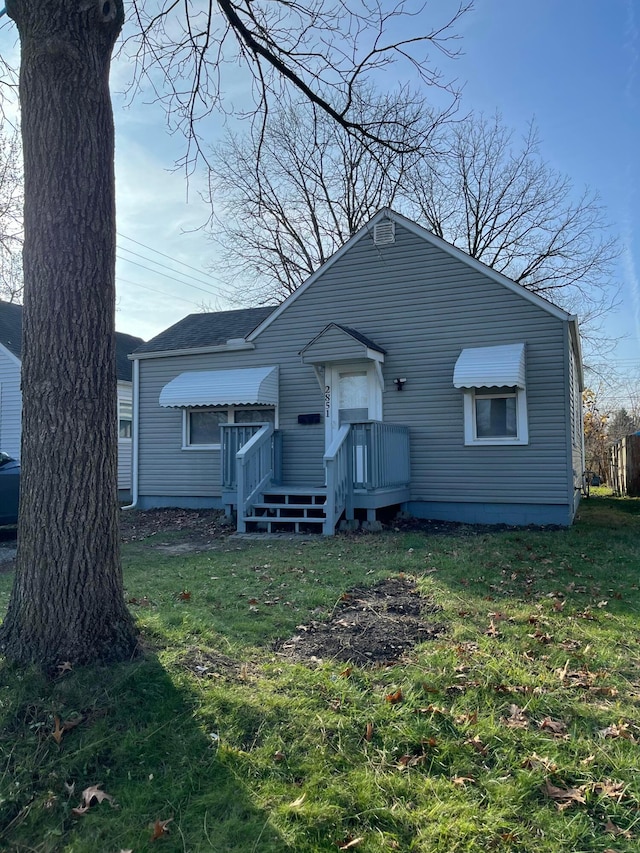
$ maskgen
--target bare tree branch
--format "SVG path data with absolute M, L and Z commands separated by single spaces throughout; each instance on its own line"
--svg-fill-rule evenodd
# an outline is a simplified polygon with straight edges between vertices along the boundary
M 393 69 L 393 79 L 412 77 L 420 87 L 426 85 L 441 92 L 442 117 L 451 116 L 457 106 L 459 94 L 454 81 L 446 79 L 431 59 L 430 50 L 449 60 L 458 54 L 455 26 L 473 4 L 463 0 L 441 24 L 409 38 L 395 38 L 398 22 L 411 16 L 418 32 L 428 12 L 437 15 L 424 3 L 402 0 L 390 5 L 382 0 L 223 0 L 165 0 L 159 8 L 148 0 L 132 0 L 134 20 L 122 49 L 134 64 L 131 94 L 148 84 L 156 99 L 164 104 L 171 127 L 184 132 L 188 147 L 180 163 L 189 174 L 208 153 L 200 135 L 199 123 L 213 113 L 240 112 L 222 88 L 234 84 L 228 79 L 239 69 L 253 83 L 253 102 L 239 109 L 263 131 L 267 114 L 284 99 L 301 96 L 349 133 L 375 148 L 384 145 L 399 153 L 420 150 L 425 141 L 419 121 L 400 136 L 393 120 L 369 123 L 356 114 L 364 84 L 386 84 Z M 396 90 L 396 98 L 407 96 L 408 87 Z M 230 66 L 236 69 L 227 76 Z
M 20 300 L 23 286 L 22 273 L 23 205 L 24 199 L 22 172 L 21 146 L 18 129 L 8 133 L 0 129 L 0 298 L 11 302 Z
M 229 134 L 210 156 L 210 200 L 215 213 L 210 230 L 221 252 L 215 273 L 227 278 L 240 302 L 247 304 L 280 301 L 291 293 L 382 206 L 390 206 L 397 196 L 405 171 L 416 158 L 412 153 L 397 153 L 382 144 L 375 152 L 349 134 L 326 115 L 298 102 L 280 108 L 264 131 L 244 138 Z M 353 114 L 371 124 L 394 121 L 398 129 L 420 117 L 426 127 L 430 120 L 425 103 L 399 105 L 388 98 L 380 101 L 374 111 L 369 105 L 374 96 L 367 91 L 363 99 L 354 91 Z
M 518 144 L 499 116 L 471 117 L 441 129 L 443 155 L 436 158 L 421 158 L 417 169 L 411 171 L 405 201 L 417 206 L 417 216 L 432 231 L 532 291 L 580 316 L 583 332 L 592 344 L 597 342 L 600 318 L 616 304 L 618 288 L 612 280 L 613 265 L 619 253 L 618 242 L 610 233 L 604 210 L 597 193 L 587 189 L 577 193 L 568 177 L 550 168 L 540 155 L 538 135 L 533 124 Z

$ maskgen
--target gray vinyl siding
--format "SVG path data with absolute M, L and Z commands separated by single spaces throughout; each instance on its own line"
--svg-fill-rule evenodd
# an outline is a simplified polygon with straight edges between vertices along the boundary
M 0 347 L 0 450 L 19 460 L 20 452 L 21 414 L 22 398 L 20 388 L 20 365 Z
M 141 360 L 140 442 L 140 495 L 214 495 L 219 493 L 219 451 L 181 451 L 181 411 L 161 410 L 157 403 L 162 386 L 184 370 L 280 365 L 279 427 L 283 430 L 284 482 L 293 485 L 321 484 L 323 476 L 324 426 L 298 426 L 297 414 L 323 411 L 323 393 L 311 366 L 301 364 L 300 351 L 332 321 L 354 329 L 386 350 L 384 365 L 383 420 L 410 426 L 411 441 L 412 501 L 426 501 L 566 504 L 571 476 L 567 454 L 570 427 L 565 322 L 397 224 L 395 244 L 376 247 L 368 234 L 358 241 L 276 317 L 255 340 L 255 351 Z M 453 368 L 462 348 L 525 342 L 529 439 L 528 446 L 464 446 L 463 392 L 453 387 Z M 406 377 L 404 391 L 397 391 L 392 379 Z

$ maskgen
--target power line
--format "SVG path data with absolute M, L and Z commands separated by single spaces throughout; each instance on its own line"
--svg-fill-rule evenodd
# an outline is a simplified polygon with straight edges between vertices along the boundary
M 142 254 L 133 251 L 125 247 L 120 247 L 121 250 L 158 266 L 162 269 L 166 269 L 172 272 L 174 272 L 184 277 L 189 278 L 204 286 L 208 286 L 208 282 L 184 272 L 180 270 L 175 270 Z M 123 260 L 128 260 L 125 258 L 120 258 Z
M 142 264 L 117 254 L 116 257 L 122 261 L 135 265 L 155 274 L 156 275 L 161 275 L 166 278 L 176 282 L 184 286 L 192 288 L 206 293 L 211 296 L 216 296 L 225 295 L 218 292 L 193 284 L 165 273 L 160 272 Z
M 146 290 L 166 297 L 172 300 L 184 301 L 187 304 L 197 307 L 201 307 L 201 304 L 173 294 L 168 294 L 164 291 L 149 287 L 149 286 L 120 277 L 117 280 L 118 283 L 122 282 L 137 287 L 139 287 Z
M 202 270 L 194 267 L 180 260 L 151 247 L 141 242 L 119 232 L 117 232 L 117 235 L 136 244 L 163 257 L 173 261 L 194 271 L 202 274 Z

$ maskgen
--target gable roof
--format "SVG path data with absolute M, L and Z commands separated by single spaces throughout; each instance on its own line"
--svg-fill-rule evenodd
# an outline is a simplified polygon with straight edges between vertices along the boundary
M 381 221 L 388 220 L 403 227 L 429 244 L 440 249 L 475 270 L 490 278 L 535 305 L 561 320 L 578 322 L 575 317 L 542 297 L 534 293 L 429 231 L 424 227 L 389 208 L 382 208 L 317 270 L 284 301 L 248 336 L 247 341 L 253 341 L 282 313 L 323 274 L 359 241 L 368 236 L 372 236 L 375 228 Z
M 6 302 L 0 299 L 0 344 L 6 347 L 17 359 L 21 359 L 22 339 L 22 305 Z M 132 369 L 128 355 L 143 343 L 142 338 L 122 333 L 116 331 L 116 368 L 118 381 L 132 381 Z
M 379 346 L 369 338 L 356 330 L 336 323 L 330 323 L 306 345 L 300 352 L 303 362 L 310 363 L 335 360 L 344 360 L 345 354 L 350 351 L 345 345 L 345 340 L 350 341 L 352 345 L 350 353 L 351 357 L 372 357 L 378 360 L 382 360 L 387 351 Z M 353 344 L 360 345 L 354 349 Z
M 186 350 L 222 346 L 226 345 L 229 340 L 244 339 L 275 310 L 275 306 L 259 307 L 220 312 L 191 314 L 142 345 L 135 352 L 136 356 L 148 353 L 159 353 L 169 351 Z

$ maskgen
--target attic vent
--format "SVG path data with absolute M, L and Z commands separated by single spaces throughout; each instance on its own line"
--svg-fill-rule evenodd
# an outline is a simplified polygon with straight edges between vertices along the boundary
M 384 220 L 374 226 L 374 243 L 377 245 L 385 245 L 395 243 L 395 223 L 390 220 Z

